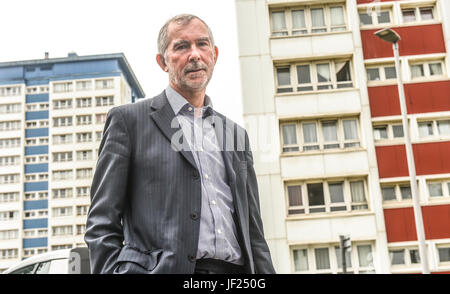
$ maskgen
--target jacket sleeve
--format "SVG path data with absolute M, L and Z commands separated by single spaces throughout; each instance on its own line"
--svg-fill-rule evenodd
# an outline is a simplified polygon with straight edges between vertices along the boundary
M 250 240 L 255 268 L 255 274 L 274 274 L 276 273 L 272 263 L 270 252 L 264 236 L 263 227 L 260 211 L 259 197 L 257 180 L 253 164 L 253 158 L 247 133 L 245 133 L 245 141 L 246 151 L 245 149 L 247 164 L 247 190 L 249 205 L 249 226 Z
M 122 218 L 124 210 L 127 190 L 127 186 L 130 152 L 130 147 L 129 136 L 125 122 L 120 110 L 116 107 L 109 111 L 105 124 L 102 141 L 100 145 L 97 164 L 91 187 L 91 204 L 87 218 L 85 240 L 90 252 L 91 273 L 113 273 L 118 256 L 123 245 L 123 235 Z

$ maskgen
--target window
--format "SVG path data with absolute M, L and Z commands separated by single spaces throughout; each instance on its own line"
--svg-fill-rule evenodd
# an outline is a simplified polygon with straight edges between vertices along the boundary
M 18 211 L 1 211 L 0 214 L 0 221 L 8 221 L 17 220 L 18 218 Z
M 294 64 L 286 66 L 281 66 L 276 68 L 277 84 L 277 93 L 315 91 L 344 88 L 349 88 L 353 87 L 353 84 L 351 76 L 351 69 L 350 60 L 333 60 L 331 61 L 321 61 L 303 64 Z
M 57 152 L 53 153 L 53 162 L 63 162 L 72 161 L 72 151 L 68 152 Z
M 106 79 L 102 80 L 97 80 L 95 81 L 96 89 L 110 89 L 114 87 L 114 83 L 113 79 Z
M 72 207 L 56 207 L 58 208 L 53 208 L 53 216 L 56 217 L 73 216 Z
M 360 23 L 361 26 L 378 25 L 383 25 L 390 24 L 391 22 L 391 9 L 384 9 L 382 8 L 381 10 L 375 9 L 371 9 L 363 10 L 359 11 L 359 15 Z
M 0 184 L 10 184 L 19 183 L 20 178 L 20 174 L 3 174 L 5 175 L 0 175 Z
M 283 10 L 271 10 L 272 36 L 292 36 L 310 34 L 333 32 L 347 30 L 346 22 L 346 18 L 344 6 L 340 5 L 326 5 L 328 6 L 298 7 L 294 7 Z
M 97 114 L 95 115 L 96 119 L 96 123 L 99 124 L 104 124 L 106 122 L 107 114 L 105 113 L 101 113 L 103 114 Z
M 21 128 L 21 121 L 1 121 L 0 124 L 0 131 L 9 131 L 20 130 Z
M 444 246 L 440 246 L 436 249 L 438 249 L 439 262 L 442 263 L 446 262 L 446 263 L 450 262 L 450 246 L 448 245 Z
M 97 107 L 104 106 L 110 106 L 114 105 L 114 96 L 104 96 L 100 97 L 96 97 L 96 105 Z
M 86 231 L 86 225 L 84 224 L 78 224 L 77 226 L 76 224 L 77 231 L 77 235 L 84 235 Z
M 60 100 L 54 100 L 53 103 L 53 109 L 68 109 L 72 108 L 72 99 L 62 99 Z
M 7 240 L 18 239 L 18 230 L 4 230 L 0 231 L 0 240 Z
M 20 164 L 20 157 L 18 156 L 1 156 L 0 159 L 0 166 L 15 166 Z
M 76 115 L 77 125 L 87 125 L 92 124 L 92 115 L 78 115 L 77 117 Z
M 96 140 L 97 142 L 102 140 L 103 134 L 103 132 L 101 131 L 97 131 L 95 132 L 96 134 Z
M 359 132 L 359 123 L 357 118 L 343 118 L 341 119 L 326 119 L 314 121 L 306 121 L 287 123 L 281 125 L 282 145 L 282 150 L 284 153 L 301 151 L 304 152 L 317 150 L 340 149 L 360 147 Z
M 423 78 L 436 77 L 443 76 L 444 74 L 444 64 L 443 60 L 433 60 L 435 61 L 431 61 L 416 63 L 412 63 L 410 64 L 411 76 L 412 79 Z
M 21 145 L 21 139 L 19 138 L 10 138 L 6 139 L 0 139 L 0 148 L 13 148 L 20 147 Z
M 450 119 L 441 119 L 437 120 L 419 121 L 418 122 L 418 127 L 419 137 L 422 138 L 428 138 L 432 137 L 447 138 L 450 136 Z
M 395 122 L 386 124 L 378 125 L 374 125 L 373 127 L 374 139 L 375 141 L 386 140 L 391 140 L 401 138 L 405 137 L 404 136 L 403 127 L 401 122 Z
M 89 209 L 89 205 L 81 205 L 76 207 L 77 211 L 77 216 L 82 216 L 87 215 Z
M 53 180 L 69 180 L 73 179 L 73 177 L 72 170 L 55 170 L 57 171 L 53 171 Z
M 16 103 L 14 104 L 0 104 L 0 114 L 15 113 L 20 113 L 22 108 L 20 103 Z
M 85 168 L 81 169 L 77 169 L 76 172 L 76 178 L 78 179 L 82 179 L 91 178 L 92 176 L 92 169 L 90 168 Z
M 419 22 L 423 22 L 430 21 L 434 20 L 435 16 L 434 15 L 434 7 L 430 6 L 429 6 L 424 7 L 404 8 L 402 8 L 402 18 L 404 23 Z
M 72 143 L 72 134 L 61 134 L 57 135 L 53 135 L 53 144 L 63 144 Z
M 92 81 L 77 81 L 76 83 L 76 87 L 77 91 L 82 91 L 91 90 L 92 88 Z
M 342 255 L 340 247 L 335 245 L 313 245 L 301 248 L 294 248 L 292 251 L 294 272 L 301 273 L 332 274 L 342 273 Z M 366 273 L 375 273 L 372 252 L 372 245 L 357 243 L 352 245 L 352 250 L 345 253 L 345 257 L 347 269 L 347 273 L 357 273 L 361 274 Z
M 88 97 L 89 98 L 77 98 L 76 100 L 77 108 L 81 108 L 90 107 L 92 106 L 92 98 Z
M 77 160 L 81 161 L 88 160 L 92 160 L 92 150 L 84 150 L 82 151 L 77 151 Z
M 77 187 L 76 189 L 77 193 L 77 197 L 85 197 L 89 196 L 90 189 L 91 188 L 87 186 L 85 187 Z
M 88 142 L 92 142 L 92 133 L 90 132 L 86 133 L 77 133 L 76 135 L 77 139 L 77 143 Z
M 383 184 L 381 187 L 382 195 L 383 197 L 383 201 L 397 201 L 408 200 L 412 198 L 411 193 L 411 188 L 409 183 L 401 183 L 397 184 L 393 183 L 394 184 Z
M 348 212 L 358 210 L 368 210 L 365 188 L 365 180 L 347 179 L 344 180 L 328 180 L 324 182 L 307 182 L 295 184 L 288 184 L 287 189 L 288 215 L 310 214 L 319 213 Z
M 0 259 L 16 259 L 18 256 L 18 249 L 0 249 Z
M 73 194 L 72 193 L 73 189 L 71 188 L 62 188 L 60 189 L 53 189 L 52 191 L 52 195 L 53 199 L 57 199 L 72 198 Z
M 3 192 L 1 193 L 0 194 L 0 203 L 13 202 L 15 202 L 19 200 L 19 192 Z
M 366 69 L 368 83 L 374 82 L 377 81 L 381 81 L 396 80 L 396 72 L 395 65 L 392 65 L 388 64 L 386 65 L 368 66 Z
M 53 126 L 56 127 L 72 126 L 72 116 L 67 116 L 65 117 L 57 117 L 53 119 Z
M 428 194 L 431 199 L 446 197 L 446 198 L 450 197 L 450 179 L 445 179 L 447 180 L 428 180 L 427 182 Z
M 0 97 L 15 96 L 20 96 L 21 94 L 21 87 L 19 86 L 12 86 L 8 87 L 0 87 Z
M 395 267 L 396 266 L 409 266 L 417 264 L 420 264 L 420 257 L 419 250 L 416 248 L 391 248 L 389 251 L 391 265 Z
M 73 83 L 71 82 L 65 82 L 63 83 L 54 83 L 53 86 L 53 92 L 57 93 L 72 92 L 73 90 Z
M 61 245 L 52 245 L 51 248 L 52 251 L 57 250 L 67 249 L 71 249 L 72 247 L 72 245 L 70 244 L 65 244 Z
M 73 227 L 70 225 L 66 226 L 58 226 L 52 227 L 52 236 L 58 236 L 73 235 Z

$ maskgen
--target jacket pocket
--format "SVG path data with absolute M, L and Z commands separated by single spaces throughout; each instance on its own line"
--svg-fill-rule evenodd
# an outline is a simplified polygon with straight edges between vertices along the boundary
M 130 245 L 125 245 L 122 249 L 117 259 L 117 263 L 128 262 L 132 262 L 137 264 L 149 271 L 153 270 L 156 266 L 159 258 L 163 251 L 163 250 L 159 249 L 148 251 L 142 251 L 134 247 L 128 246 Z

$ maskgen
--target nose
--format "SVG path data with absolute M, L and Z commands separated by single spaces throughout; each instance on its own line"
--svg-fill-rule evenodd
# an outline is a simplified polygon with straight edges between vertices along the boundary
M 199 61 L 200 59 L 200 51 L 198 47 L 194 45 L 193 47 L 192 45 L 192 48 L 191 53 L 189 57 L 189 61 Z

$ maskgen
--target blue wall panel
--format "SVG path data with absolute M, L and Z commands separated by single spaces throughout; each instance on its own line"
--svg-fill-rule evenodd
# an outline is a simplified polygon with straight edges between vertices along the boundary
M 42 228 L 47 228 L 48 226 L 48 219 L 46 218 L 42 218 L 44 219 L 30 219 L 24 220 L 24 224 L 23 228 L 25 229 Z
M 31 173 L 35 173 L 48 172 L 48 163 L 43 163 L 41 164 L 25 164 L 25 174 Z
M 26 103 L 31 103 L 44 102 L 48 102 L 49 100 L 49 95 L 48 93 L 45 93 L 41 94 L 32 94 L 26 95 Z
M 44 209 L 48 209 L 48 200 L 35 200 L 33 201 L 24 201 L 24 210 L 29 210 Z
M 49 129 L 47 128 L 40 128 L 36 129 L 26 129 L 25 132 L 25 136 L 26 138 L 35 137 L 45 137 L 49 135 Z
M 31 120 L 48 119 L 49 117 L 49 112 L 48 110 L 44 110 L 42 111 L 38 111 L 26 112 L 25 114 L 26 120 Z
M 24 184 L 24 190 L 25 192 L 40 191 L 47 191 L 48 189 L 48 182 L 30 182 Z
M 44 154 L 48 154 L 48 145 L 45 145 L 41 146 L 29 146 L 25 147 L 25 155 L 29 155 Z
M 47 247 L 48 245 L 48 239 L 44 237 L 45 238 L 39 238 L 23 239 L 23 248 L 30 248 L 43 247 Z

